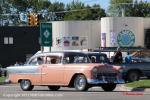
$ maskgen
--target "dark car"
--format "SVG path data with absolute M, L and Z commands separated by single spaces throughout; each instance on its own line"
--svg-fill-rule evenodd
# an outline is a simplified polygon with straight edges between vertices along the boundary
M 132 57 L 132 59 L 130 63 L 123 63 L 118 65 L 123 66 L 125 67 L 123 71 L 123 79 L 124 79 L 128 82 L 138 81 L 140 78 L 141 77 L 148 77 L 146 78 L 150 79 L 150 61 L 147 57 L 147 60 L 146 58 Z
M 132 57 L 132 63 L 143 63 L 150 62 L 150 59 L 146 58 L 148 59 L 144 58 L 134 57 Z

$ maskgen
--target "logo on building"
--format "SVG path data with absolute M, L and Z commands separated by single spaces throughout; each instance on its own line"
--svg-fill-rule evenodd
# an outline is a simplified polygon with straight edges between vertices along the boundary
M 117 39 L 118 45 L 122 47 L 129 47 L 134 46 L 135 40 L 135 36 L 133 32 L 129 30 L 123 30 L 118 34 Z

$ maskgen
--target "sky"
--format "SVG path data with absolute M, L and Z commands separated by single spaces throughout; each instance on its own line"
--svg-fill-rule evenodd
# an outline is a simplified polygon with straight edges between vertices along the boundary
M 104 8 L 106 11 L 109 5 L 110 1 L 111 0 L 76 0 L 78 1 L 82 1 L 84 3 L 89 5 L 98 4 L 102 7 L 100 8 Z M 66 3 L 64 4 L 70 3 L 74 0 L 49 0 L 52 2 L 58 1 L 61 2 Z M 150 0 L 143 0 L 142 1 L 146 1 L 150 2 Z M 141 1 L 141 0 L 139 0 L 137 1 Z

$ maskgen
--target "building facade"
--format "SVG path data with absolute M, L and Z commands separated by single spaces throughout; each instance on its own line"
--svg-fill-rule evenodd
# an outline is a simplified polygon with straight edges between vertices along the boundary
M 105 18 L 101 18 L 101 20 L 93 21 L 61 21 L 49 22 L 52 23 L 52 34 L 53 44 L 51 48 L 52 51 L 65 50 L 73 50 L 90 49 L 94 49 L 100 47 L 119 47 L 117 46 L 124 47 L 143 47 L 150 48 L 150 18 L 136 17 L 103 17 Z M 49 49 L 45 47 L 44 50 L 48 51 Z
M 9 27 L 8 26 L 6 27 L 0 27 L 0 58 L 0 64 L 4 67 L 15 64 L 17 62 L 24 63 L 28 57 L 29 57 L 35 53 L 39 50 L 40 50 L 39 38 L 40 34 L 39 35 L 40 30 L 39 27 L 17 27 L 13 26 Z
M 139 17 L 106 17 L 101 19 L 101 46 L 104 47 L 119 47 L 117 46 L 126 47 L 146 47 L 147 44 L 145 40 L 147 38 L 146 35 L 150 34 L 150 33 L 146 33 L 147 31 L 150 27 L 149 22 L 150 24 L 150 18 L 147 18 L 145 21 L 145 18 Z
M 80 50 L 90 48 L 88 49 L 99 47 L 100 41 L 100 31 L 101 33 L 100 25 L 100 21 L 54 21 L 56 22 L 52 22 L 52 34 L 53 42 L 52 51 L 65 50 Z

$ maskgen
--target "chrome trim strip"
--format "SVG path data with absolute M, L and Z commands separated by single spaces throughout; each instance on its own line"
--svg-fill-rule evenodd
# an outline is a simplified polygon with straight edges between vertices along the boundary
M 20 75 L 21 74 L 26 75 L 30 74 L 31 75 L 46 75 L 46 73 L 16 73 L 14 74 L 19 74 Z

